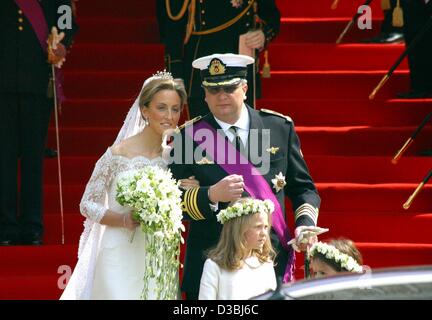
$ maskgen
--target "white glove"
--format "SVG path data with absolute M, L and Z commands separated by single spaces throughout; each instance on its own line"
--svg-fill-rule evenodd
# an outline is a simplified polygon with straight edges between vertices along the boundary
M 287 243 L 292 246 L 296 252 L 305 251 L 307 246 L 309 246 L 318 241 L 317 236 L 330 230 L 329 229 L 312 226 L 300 226 L 295 229 L 295 237 Z

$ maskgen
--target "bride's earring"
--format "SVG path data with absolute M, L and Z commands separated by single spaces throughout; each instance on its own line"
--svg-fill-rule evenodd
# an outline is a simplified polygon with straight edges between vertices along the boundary
M 147 119 L 142 113 L 142 118 L 146 127 L 147 126 L 149 125 L 148 117 Z

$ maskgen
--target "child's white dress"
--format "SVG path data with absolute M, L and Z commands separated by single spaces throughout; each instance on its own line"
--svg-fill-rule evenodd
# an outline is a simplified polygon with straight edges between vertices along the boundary
M 199 295 L 199 300 L 245 300 L 264 293 L 270 290 L 275 290 L 277 283 L 273 263 L 269 262 L 264 263 L 260 263 L 257 257 L 250 257 L 245 260 L 244 266 L 240 269 L 233 271 L 228 271 L 219 267 L 213 260 L 207 259 L 204 265 L 203 273 L 201 279 Z

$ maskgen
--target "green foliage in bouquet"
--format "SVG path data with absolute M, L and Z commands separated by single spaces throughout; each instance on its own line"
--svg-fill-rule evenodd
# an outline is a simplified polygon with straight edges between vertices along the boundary
M 141 299 L 149 299 L 149 281 L 155 281 L 156 289 L 156 299 L 176 299 L 178 292 L 178 274 L 180 250 L 180 243 L 184 243 L 181 233 L 185 229 L 182 223 L 181 194 L 178 183 L 172 176 L 171 172 L 156 166 L 147 166 L 142 169 L 125 172 L 119 179 L 117 185 L 117 194 L 116 198 L 119 204 L 131 208 L 135 219 L 140 222 L 141 229 L 146 239 L 146 248 L 142 248 L 146 251 L 144 284 Z

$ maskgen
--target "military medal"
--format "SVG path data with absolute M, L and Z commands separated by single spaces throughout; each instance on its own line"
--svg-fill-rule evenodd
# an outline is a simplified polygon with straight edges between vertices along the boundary
M 281 171 L 279 174 L 275 175 L 275 178 L 271 180 L 273 184 L 274 189 L 275 187 L 276 192 L 278 192 L 286 185 L 285 176 L 284 176 Z
M 279 151 L 279 147 L 271 147 L 267 149 L 266 148 L 266 152 L 268 152 L 274 155 L 275 154 Z

